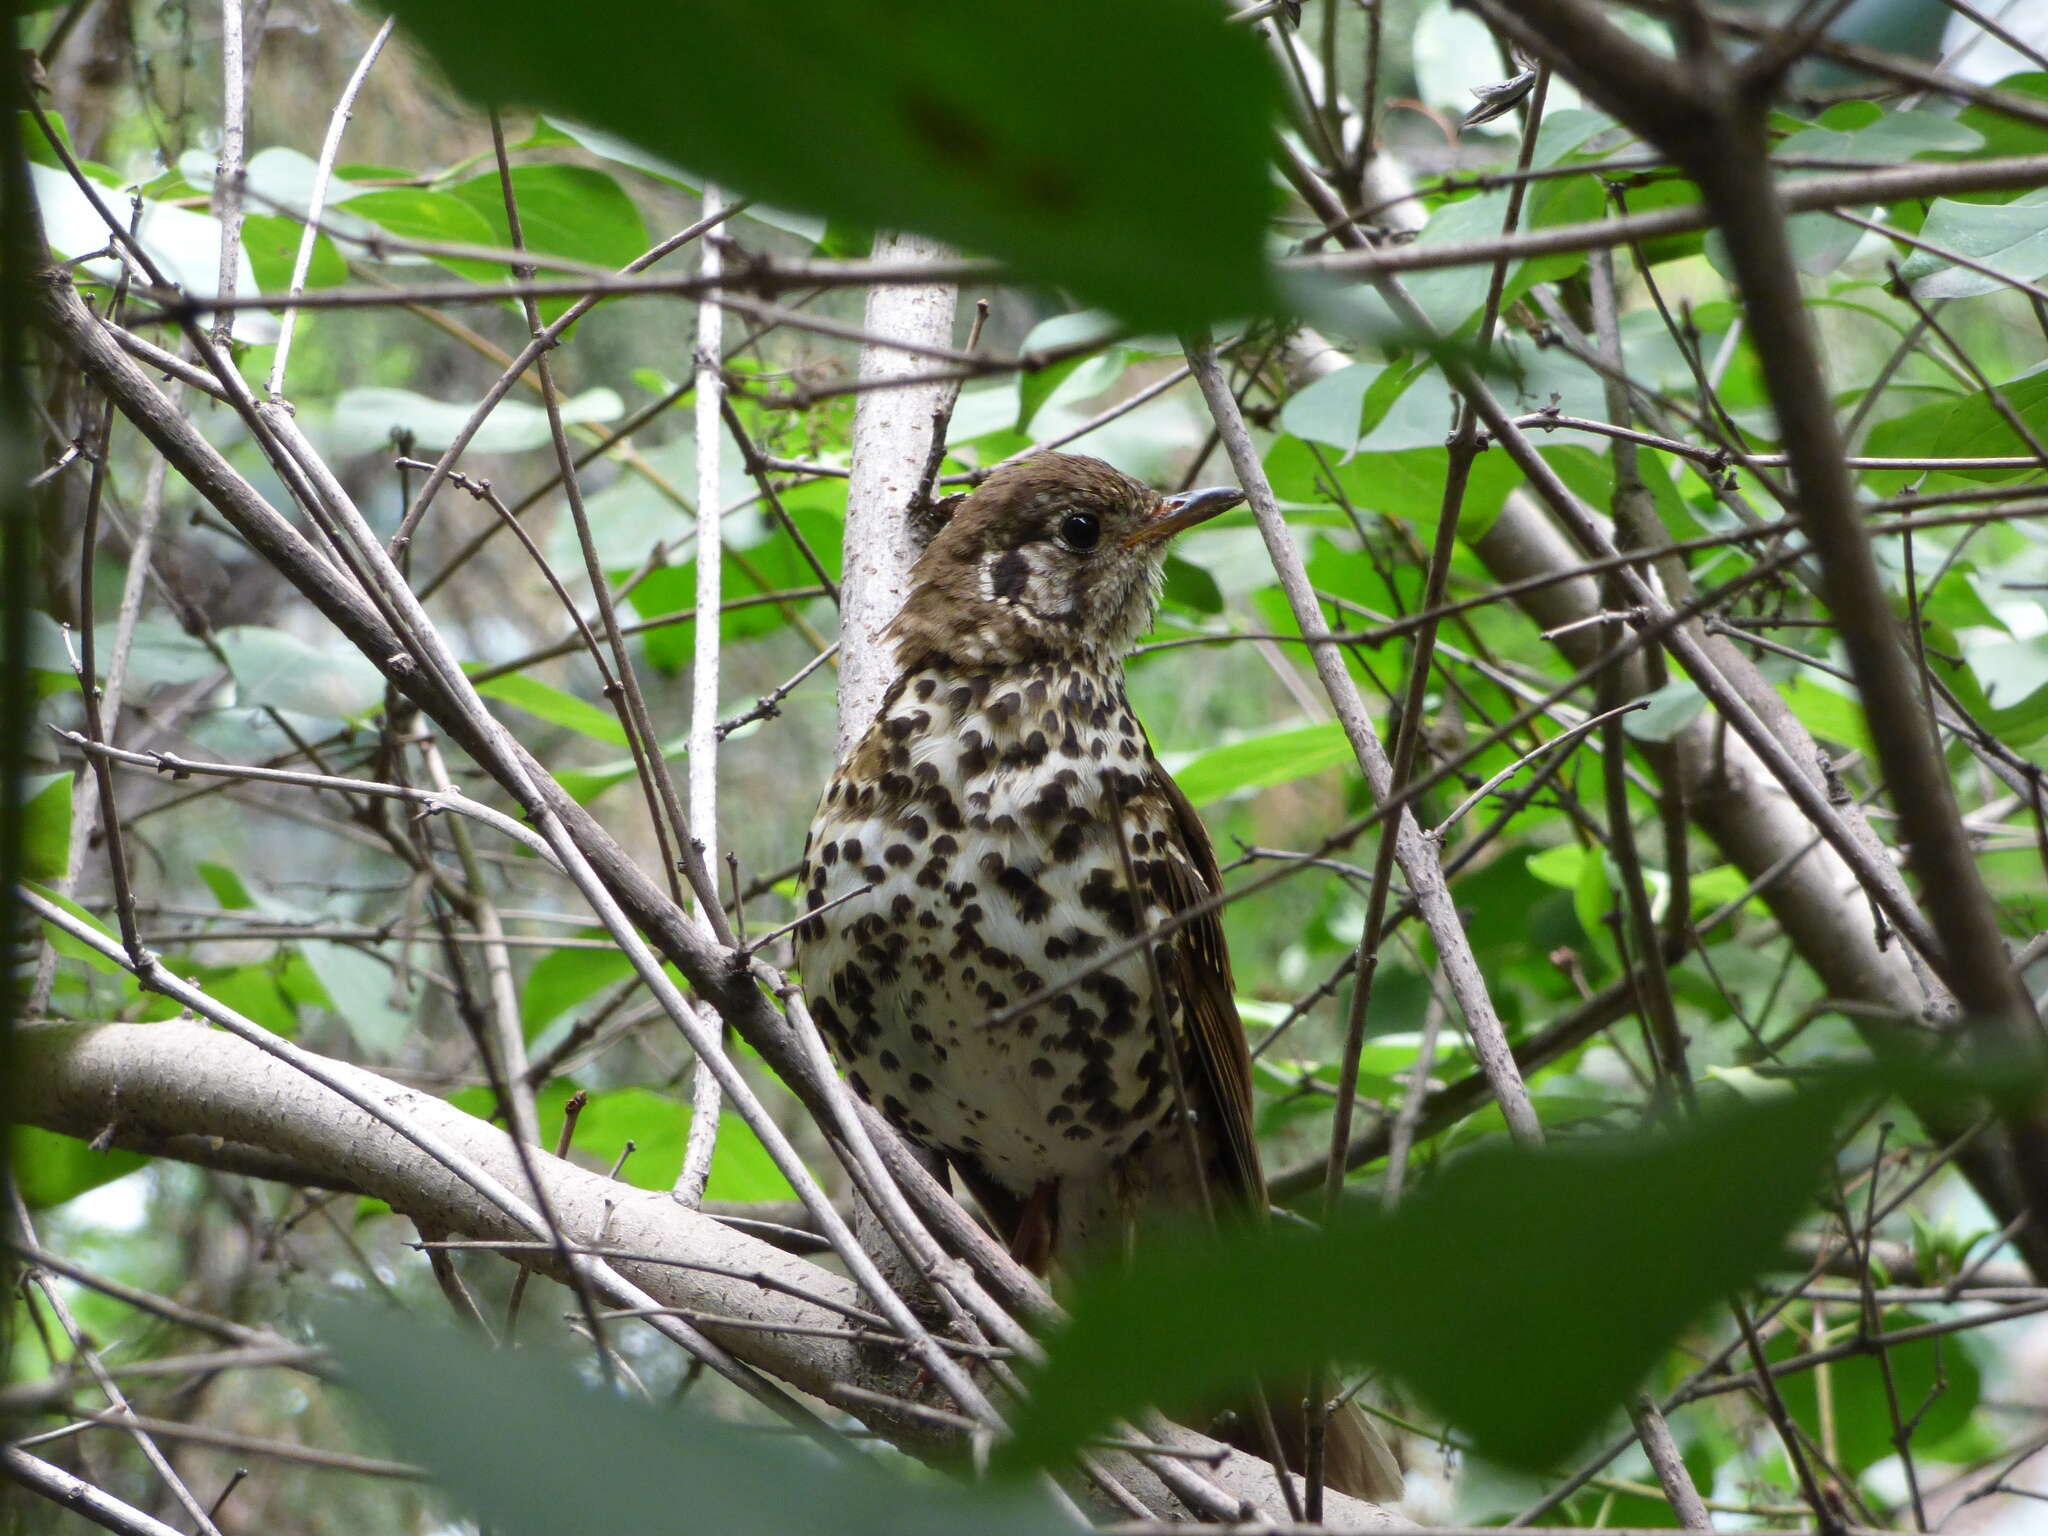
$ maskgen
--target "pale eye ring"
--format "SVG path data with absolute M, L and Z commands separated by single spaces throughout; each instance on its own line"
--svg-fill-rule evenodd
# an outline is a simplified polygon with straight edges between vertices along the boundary
M 1067 513 L 1060 521 L 1057 531 L 1060 541 L 1076 552 L 1085 553 L 1094 549 L 1100 541 L 1100 520 L 1092 513 L 1076 511 Z

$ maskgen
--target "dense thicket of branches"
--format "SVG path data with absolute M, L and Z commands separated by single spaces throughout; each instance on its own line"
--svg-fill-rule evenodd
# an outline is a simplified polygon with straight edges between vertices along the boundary
M 2048 1489 L 2038 1312 L 2048 1309 L 2048 1120 L 2040 992 L 2048 977 L 2048 288 L 2048 35 L 2025 4 L 1515 0 L 913 7 L 900 30 L 829 4 L 689 9 L 603 30 L 526 0 L 354 7 L 73 0 L 23 20 L 0 230 L 10 781 L 0 865 L 15 899 L 3 1112 L 12 1117 L 3 1457 L 13 1529 L 61 1529 L 60 1505 L 114 1530 L 558 1528 L 1051 1529 L 1076 1522 L 1390 1521 L 1205 1437 L 1202 1406 L 1253 1369 L 1311 1369 L 1318 1402 L 1361 1389 L 1408 1468 L 1406 1514 L 1436 1524 L 1941 1529 L 2016 1522 Z M 1171 487 L 1235 478 L 1249 506 L 1177 544 L 1131 694 L 1226 858 L 1228 927 L 1279 1221 L 1257 1234 L 1188 1234 L 1050 1296 L 836 1077 L 789 968 L 795 867 L 818 788 L 887 680 L 879 645 L 924 528 L 996 462 L 1058 445 Z

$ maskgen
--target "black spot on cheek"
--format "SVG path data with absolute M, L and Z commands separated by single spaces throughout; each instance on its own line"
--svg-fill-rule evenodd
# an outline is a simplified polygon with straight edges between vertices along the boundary
M 990 568 L 991 595 L 1002 601 L 1015 601 L 1021 597 L 1027 584 L 1029 573 L 1028 562 L 1020 550 L 1010 550 L 997 558 Z

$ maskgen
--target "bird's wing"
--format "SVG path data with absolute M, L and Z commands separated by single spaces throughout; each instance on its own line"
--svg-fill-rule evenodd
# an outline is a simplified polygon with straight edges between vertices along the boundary
M 1235 1194 L 1261 1215 L 1266 1206 L 1265 1184 L 1254 1132 L 1251 1061 L 1237 1005 L 1220 911 L 1211 910 L 1187 922 L 1175 934 L 1168 948 L 1187 1010 L 1191 1052 L 1199 1081 L 1189 1086 L 1198 1093 L 1206 1090 L 1204 1107 L 1212 1106 L 1218 1130 L 1219 1158 Z M 1207 831 L 1189 800 L 1155 758 L 1149 762 L 1150 788 L 1164 808 L 1170 828 L 1185 858 L 1165 858 L 1166 880 L 1154 889 L 1177 914 L 1196 906 L 1222 891 L 1221 873 Z

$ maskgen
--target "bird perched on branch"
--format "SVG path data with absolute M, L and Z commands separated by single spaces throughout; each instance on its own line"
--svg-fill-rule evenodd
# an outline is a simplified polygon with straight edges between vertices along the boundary
M 1048 452 L 995 470 L 935 534 L 911 573 L 911 593 L 884 636 L 898 668 L 873 723 L 829 784 L 806 844 L 797 950 L 808 1004 L 854 1086 L 900 1130 L 955 1169 L 1019 1259 L 1033 1268 L 1127 1243 L 1143 1222 L 1164 1212 L 1264 1217 L 1266 1191 L 1252 1124 L 1251 1069 L 1218 911 L 1207 905 L 1223 888 L 1212 846 L 1194 808 L 1156 759 L 1125 694 L 1122 662 L 1155 613 L 1167 540 L 1245 499 L 1234 487 L 1164 497 L 1097 459 Z M 1330 1419 L 1325 1458 L 1330 1486 L 1380 1501 L 1399 1495 L 1400 1473 L 1370 1424 L 1353 1407 Z M 1299 1464 L 1301 1404 L 1275 1400 L 1275 1416 Z

